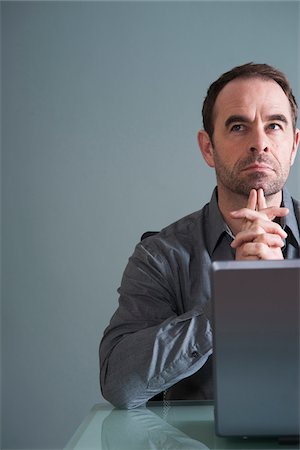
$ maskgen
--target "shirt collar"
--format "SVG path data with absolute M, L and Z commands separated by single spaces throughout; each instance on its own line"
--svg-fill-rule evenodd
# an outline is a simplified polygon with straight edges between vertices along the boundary
M 300 235 L 297 220 L 295 215 L 293 202 L 291 196 L 286 188 L 283 188 L 282 205 L 283 206 L 288 208 L 289 210 L 289 214 L 281 219 L 281 225 L 283 229 L 287 228 L 288 227 L 299 247 L 300 245 Z

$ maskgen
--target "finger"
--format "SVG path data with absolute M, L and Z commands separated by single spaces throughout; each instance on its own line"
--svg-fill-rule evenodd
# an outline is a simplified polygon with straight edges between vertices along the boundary
M 280 248 L 284 247 L 285 243 L 284 242 L 278 235 L 266 233 L 264 233 L 255 238 L 253 242 L 258 243 L 260 243 L 268 245 L 269 247 L 276 248 Z
M 270 206 L 272 207 L 268 207 L 259 211 L 259 213 L 266 215 L 269 220 L 273 220 L 277 217 L 283 217 L 289 214 L 289 209 L 285 207 L 278 207 Z
M 257 191 L 254 189 L 253 188 L 250 192 L 248 199 L 247 205 L 247 209 L 248 208 L 252 210 L 256 210 L 257 200 Z
M 263 248 L 263 244 L 253 243 L 247 243 L 237 249 L 236 254 L 236 259 L 242 260 L 245 259 L 249 260 L 250 259 L 262 259 L 262 255 L 264 254 L 264 250 L 268 250 Z
M 247 230 L 247 231 L 239 233 L 236 238 L 232 241 L 231 246 L 233 248 L 237 248 L 247 243 L 255 242 L 256 243 L 266 244 L 270 247 L 275 247 L 282 248 L 284 245 L 284 241 L 279 235 L 265 232 L 258 234 L 252 231 Z
M 267 245 L 262 243 L 246 243 L 237 253 L 238 259 L 250 259 L 250 257 L 255 257 L 258 259 L 283 259 L 282 252 L 280 248 L 271 248 Z
M 261 188 L 258 190 L 257 199 L 258 210 L 262 210 L 267 208 L 266 200 L 264 194 L 264 192 L 262 188 Z
M 267 221 L 263 224 L 262 223 L 253 225 L 252 228 L 247 229 L 242 231 L 238 233 L 233 241 L 232 240 L 231 247 L 236 248 L 243 244 L 247 242 L 251 242 L 257 240 L 262 242 L 266 239 L 272 239 L 268 236 L 261 236 L 267 234 L 277 236 L 274 239 L 274 244 L 276 241 L 281 248 L 281 241 L 287 237 L 287 233 L 277 224 L 273 222 Z M 280 241 L 277 240 L 279 237 Z
M 235 259 L 238 261 L 239 260 L 245 260 L 249 261 L 248 260 L 252 261 L 256 260 L 260 260 L 261 259 L 257 256 L 248 255 L 246 254 L 237 252 L 236 255 Z
M 267 233 L 276 234 L 283 238 L 287 238 L 287 234 L 279 224 L 275 222 L 269 220 L 265 220 L 259 219 L 253 222 L 251 227 L 249 227 L 249 230 L 256 232 L 257 234 L 258 235 L 262 233 L 262 230 Z
M 234 218 L 239 219 L 244 218 L 251 221 L 258 219 L 260 217 L 266 218 L 270 220 L 275 217 L 282 217 L 286 216 L 289 212 L 288 208 L 282 207 L 270 207 L 259 211 L 254 211 L 248 208 L 243 208 L 239 210 L 230 212 L 230 215 Z
M 242 231 L 239 233 L 237 235 L 233 241 L 231 243 L 231 247 L 233 248 L 237 248 L 243 245 L 244 244 L 253 242 L 254 240 L 259 238 L 260 234 L 264 234 L 264 232 L 261 232 L 259 235 L 257 232 L 249 230 L 245 230 L 247 231 Z

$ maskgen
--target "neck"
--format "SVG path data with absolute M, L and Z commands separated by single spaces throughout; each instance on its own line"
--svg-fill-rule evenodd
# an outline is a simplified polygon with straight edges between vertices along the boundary
M 230 191 L 223 189 L 218 186 L 218 205 L 221 212 L 223 216 L 225 221 L 235 236 L 241 229 L 243 220 L 233 219 L 231 218 L 230 213 L 232 211 L 241 209 L 247 207 L 248 197 L 240 194 L 236 194 Z M 267 207 L 273 206 L 280 207 L 282 200 L 282 191 L 280 191 L 274 195 L 266 196 L 266 201 Z

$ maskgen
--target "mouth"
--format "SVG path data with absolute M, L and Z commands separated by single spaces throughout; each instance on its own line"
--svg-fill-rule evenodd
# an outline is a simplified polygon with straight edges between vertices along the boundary
M 270 166 L 268 164 L 262 163 L 254 163 L 247 166 L 242 170 L 245 171 L 252 171 L 261 172 L 270 171 L 274 171 L 274 169 Z

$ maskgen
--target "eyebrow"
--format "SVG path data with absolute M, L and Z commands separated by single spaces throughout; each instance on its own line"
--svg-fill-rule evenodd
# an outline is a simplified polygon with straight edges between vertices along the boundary
M 251 121 L 247 116 L 241 115 L 233 115 L 229 117 L 228 117 L 226 121 L 225 122 L 225 127 L 228 128 L 231 124 L 236 123 L 250 123 Z M 282 114 L 275 114 L 267 116 L 267 121 L 279 121 L 284 123 L 287 124 L 288 122 L 287 118 Z
M 241 122 L 243 123 L 247 123 L 251 121 L 245 116 L 241 115 L 231 115 L 233 116 L 229 116 L 225 122 L 225 127 L 227 128 L 233 123 Z
M 280 121 L 286 124 L 288 123 L 288 121 L 286 117 L 284 116 L 286 115 L 280 114 L 273 114 L 275 115 L 271 115 L 267 117 L 268 121 Z

